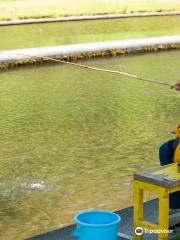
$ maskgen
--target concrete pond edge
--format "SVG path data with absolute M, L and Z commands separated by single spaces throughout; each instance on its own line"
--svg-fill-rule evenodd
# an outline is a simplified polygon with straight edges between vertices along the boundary
M 173 16 L 180 15 L 180 11 L 174 11 L 170 12 L 155 12 L 135 13 L 130 13 L 124 14 L 120 13 L 104 14 L 86 15 L 78 16 L 69 16 L 53 18 L 48 18 L 30 19 L 26 19 L 12 20 L 6 21 L 8 20 L 2 21 L 0 21 L 0 26 L 22 25 L 27 24 L 47 23 L 60 22 L 80 21 L 89 20 L 99 20 L 124 18 L 141 17 L 161 16 Z
M 0 70 L 6 70 L 6 69 L 18 67 L 26 65 L 32 65 L 46 63 L 51 63 L 54 61 L 43 59 L 43 57 L 50 57 L 54 59 L 58 59 L 68 61 L 73 61 L 100 57 L 119 56 L 123 56 L 129 54 L 140 54 L 150 52 L 155 52 L 164 50 L 175 49 L 180 49 L 180 35 L 175 36 L 155 37 L 139 39 L 121 40 L 117 41 L 103 42 L 88 43 L 78 44 L 64 45 L 47 47 L 33 48 L 21 49 L 0 51 Z

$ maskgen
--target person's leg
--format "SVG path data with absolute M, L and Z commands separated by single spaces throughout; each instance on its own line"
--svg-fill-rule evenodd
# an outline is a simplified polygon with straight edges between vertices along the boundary
M 175 140 L 171 140 L 167 142 L 163 144 L 162 144 L 159 150 L 159 157 L 161 166 L 162 166 L 173 163 L 174 148 L 174 144 Z M 170 194 L 169 208 L 172 209 L 180 209 L 180 191 L 173 193 Z

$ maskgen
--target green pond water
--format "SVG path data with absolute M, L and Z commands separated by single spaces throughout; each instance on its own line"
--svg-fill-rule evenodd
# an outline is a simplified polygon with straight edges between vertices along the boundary
M 129 18 L 121 19 L 105 20 L 83 21 L 75 22 L 53 23 L 42 24 L 20 25 L 14 26 L 0 27 L 0 50 L 23 48 L 40 47 L 45 46 L 66 44 L 70 44 L 87 42 L 106 41 L 123 39 L 136 38 L 159 36 L 172 35 L 180 34 L 180 16 L 165 16 L 161 17 L 151 17 Z
M 126 207 L 132 204 L 132 176 L 134 172 L 152 168 L 159 165 L 158 156 L 158 150 L 160 143 L 172 137 L 170 131 L 179 123 L 180 111 L 180 93 L 172 90 L 165 86 L 154 85 L 120 76 L 105 73 L 101 73 L 65 65 L 46 65 L 46 66 L 27 68 L 4 72 L 0 73 L 0 203 L 0 240 L 18 240 L 67 225 L 72 223 L 74 214 L 80 210 L 96 208 L 101 209 L 115 210 Z M 129 72 L 141 76 L 153 78 L 172 83 L 180 80 L 180 73 L 179 69 L 180 59 L 179 50 L 152 54 L 95 60 L 84 62 L 90 65 Z

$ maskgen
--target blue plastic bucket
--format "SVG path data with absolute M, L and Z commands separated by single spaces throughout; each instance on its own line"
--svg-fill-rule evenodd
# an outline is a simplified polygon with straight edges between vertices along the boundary
M 119 224 L 121 219 L 120 216 L 114 213 L 108 211 L 98 210 L 94 210 L 92 211 L 85 211 L 78 214 L 74 217 L 74 219 L 76 223 L 76 230 L 75 230 L 73 235 L 79 240 L 117 240 L 118 238 L 118 230 Z

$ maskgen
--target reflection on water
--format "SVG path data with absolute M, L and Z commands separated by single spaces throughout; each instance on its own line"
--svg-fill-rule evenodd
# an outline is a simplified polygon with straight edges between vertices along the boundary
M 72 217 L 78 210 L 96 208 L 113 210 L 122 208 L 132 204 L 132 195 L 131 188 L 132 174 L 137 171 L 158 166 L 158 148 L 160 143 L 170 137 L 170 131 L 179 121 L 180 110 L 179 106 L 180 94 L 165 87 L 146 83 L 120 76 L 96 72 L 63 65 L 53 65 L 0 73 L 0 163 L 0 218 L 1 222 L 0 239 L 20 239 L 72 223 Z M 158 79 L 162 81 L 175 82 L 180 79 L 179 65 L 180 61 L 178 50 L 163 53 L 88 61 L 91 65 L 125 71 L 144 76 Z
M 100 20 L 72 22 L 41 24 L 20 25 L 14 26 L 0 27 L 0 36 L 2 36 L 0 39 L 0 50 L 22 48 L 26 48 L 47 46 L 78 43 L 89 42 L 105 41 L 125 39 L 132 38 L 137 38 L 157 36 L 176 35 L 180 33 L 180 16 L 164 16 L 162 17 L 150 17 L 130 18 L 107 20 Z

